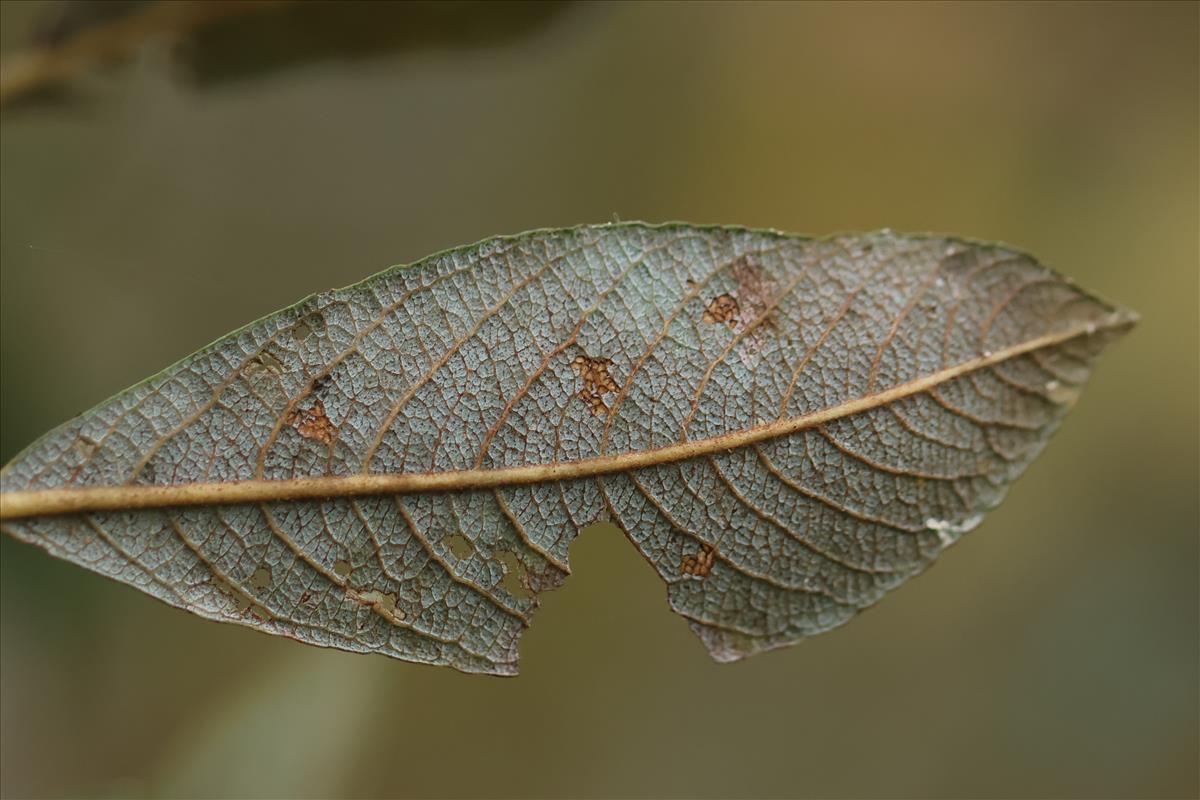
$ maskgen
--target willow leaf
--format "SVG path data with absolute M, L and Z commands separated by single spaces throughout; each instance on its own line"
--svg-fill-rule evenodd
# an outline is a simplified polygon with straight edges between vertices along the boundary
M 194 613 L 321 645 L 494 674 L 515 674 L 518 639 L 543 593 L 568 575 L 568 549 L 579 528 L 602 518 L 615 522 L 667 584 L 669 601 L 720 661 L 790 644 L 840 624 L 925 567 L 1001 500 L 1007 486 L 1034 458 L 1076 398 L 1103 346 L 1132 325 L 1136 316 L 1095 299 L 1029 257 L 1001 246 L 883 232 L 815 240 L 741 228 L 619 224 L 532 232 L 451 250 L 340 290 L 323 292 L 235 332 L 46 435 L 3 469 L 0 514 L 10 535 Z

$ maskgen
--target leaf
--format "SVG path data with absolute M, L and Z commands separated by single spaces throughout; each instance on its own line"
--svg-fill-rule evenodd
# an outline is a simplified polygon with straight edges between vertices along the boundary
M 494 674 L 515 674 L 518 639 L 544 592 L 568 575 L 568 547 L 580 528 L 605 516 L 617 524 L 667 583 L 669 600 L 719 661 L 780 647 L 837 626 L 925 567 L 1001 500 L 1007 486 L 1034 458 L 1076 398 L 1100 350 L 1137 319 L 1088 295 L 1027 256 L 1000 246 L 886 232 L 814 240 L 740 228 L 620 224 L 534 232 L 451 250 L 341 290 L 324 292 L 239 330 L 44 436 L 3 469 L 0 514 L 10 535 L 207 618 L 234 622 L 315 644 Z

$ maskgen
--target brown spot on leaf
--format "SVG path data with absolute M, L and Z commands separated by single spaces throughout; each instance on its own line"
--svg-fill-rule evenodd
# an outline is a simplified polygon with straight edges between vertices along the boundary
M 711 572 L 715 559 L 715 550 L 711 545 L 704 543 L 698 554 L 685 556 L 680 565 L 680 574 L 701 578 L 707 577 Z
M 732 269 L 734 277 L 738 284 L 736 295 L 741 308 L 734 328 L 738 333 L 746 332 L 736 349 L 743 364 L 751 369 L 758 364 L 759 351 L 762 347 L 764 330 L 774 329 L 774 304 L 778 288 L 777 283 L 766 274 L 755 260 L 748 256 L 743 256 L 734 262 Z
M 352 568 L 349 562 L 343 559 L 334 562 L 333 567 L 334 573 L 340 578 L 344 580 L 351 574 Z
M 337 429 L 326 415 L 323 403 L 317 398 L 309 409 L 295 409 L 288 413 L 285 422 L 293 427 L 299 434 L 305 438 L 316 440 L 328 445 L 332 443 L 337 433 Z
M 613 362 L 606 358 L 594 358 L 584 355 L 579 355 L 569 365 L 584 380 L 584 387 L 577 395 L 582 402 L 589 407 L 592 414 L 598 416 L 607 414 L 609 409 L 603 398 L 605 394 L 618 392 L 619 387 L 608 371 Z
M 616 392 L 619 388 L 609 373 L 609 368 L 613 362 L 606 358 L 594 358 L 582 355 L 577 357 L 572 361 L 571 366 L 583 379 L 586 387 L 599 393 Z
M 608 413 L 609 408 L 601 396 L 591 390 L 585 389 L 580 391 L 577 395 L 582 402 L 587 405 L 594 416 L 603 416 Z
M 734 277 L 738 284 L 737 298 L 741 308 L 739 316 L 743 327 L 757 323 L 761 318 L 768 315 L 768 309 L 775 298 L 777 287 L 776 282 L 766 275 L 759 264 L 749 256 L 743 256 L 734 262 L 732 269 Z M 765 322 L 770 323 L 769 317 Z
M 72 449 L 77 459 L 77 464 L 71 473 L 70 482 L 74 482 L 80 473 L 95 455 L 100 446 L 96 441 L 82 434 L 78 434 L 72 445 Z
M 727 292 L 712 299 L 708 304 L 702 318 L 703 322 L 727 324 L 730 328 L 737 327 L 740 308 L 737 299 Z
M 73 443 L 73 448 L 80 458 L 86 459 L 91 457 L 98 448 L 98 443 L 83 434 L 79 434 Z

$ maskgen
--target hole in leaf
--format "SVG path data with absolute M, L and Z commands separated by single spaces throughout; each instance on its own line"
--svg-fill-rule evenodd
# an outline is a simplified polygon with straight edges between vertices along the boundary
M 468 558 L 475 549 L 469 539 L 464 535 L 459 532 L 448 537 L 446 541 L 453 555 L 458 559 Z
M 263 590 L 269 588 L 271 584 L 271 571 L 265 567 L 258 567 L 249 580 L 249 585 L 252 589 L 259 590 Z
M 529 588 L 526 568 L 514 553 L 507 551 L 501 551 L 495 554 L 496 561 L 500 563 L 505 573 L 500 585 L 507 592 L 514 597 L 525 599 L 531 598 L 533 594 Z

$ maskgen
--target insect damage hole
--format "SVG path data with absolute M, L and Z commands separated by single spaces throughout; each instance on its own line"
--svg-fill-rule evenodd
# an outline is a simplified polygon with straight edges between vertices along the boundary
M 529 586 L 528 574 L 525 566 L 514 553 L 507 551 L 500 551 L 495 554 L 494 558 L 501 566 L 504 574 L 500 585 L 507 592 L 514 597 L 521 599 L 528 599 L 534 596 Z
M 271 572 L 269 568 L 265 567 L 259 567 L 252 575 L 248 583 L 250 588 L 261 591 L 268 588 L 271 584 Z
M 323 331 L 325 326 L 323 318 L 319 310 L 303 317 L 296 321 L 292 327 L 291 331 L 293 340 L 298 344 L 302 343 L 315 333 L 319 333 Z
M 569 365 L 583 379 L 584 387 L 576 394 L 589 409 L 594 416 L 605 416 L 610 410 L 604 399 L 604 394 L 615 393 L 620 389 L 608 371 L 613 361 L 607 358 L 595 358 L 580 354 Z
M 462 559 L 469 557 L 473 553 L 474 548 L 471 542 L 466 536 L 461 533 L 456 533 L 447 537 L 447 543 L 455 558 Z
M 260 378 L 265 374 L 280 375 L 284 368 L 283 363 L 277 358 L 269 352 L 264 351 L 250 360 L 243 369 L 243 374 L 250 378 Z
M 359 603 L 373 607 L 376 611 L 386 618 L 394 622 L 405 620 L 405 613 L 397 608 L 397 596 L 393 593 L 385 593 L 378 590 L 370 590 L 356 595 L 355 599 Z

